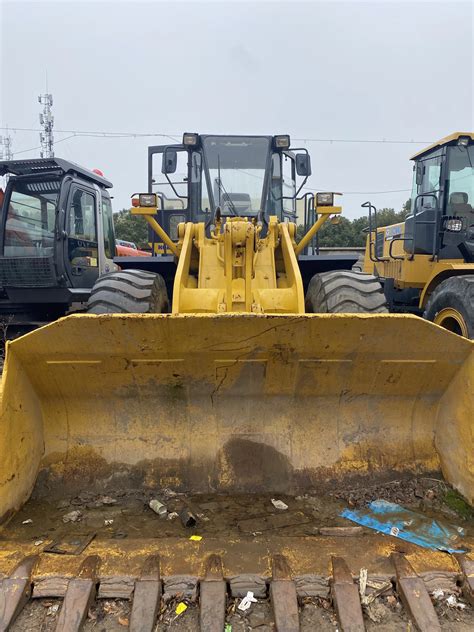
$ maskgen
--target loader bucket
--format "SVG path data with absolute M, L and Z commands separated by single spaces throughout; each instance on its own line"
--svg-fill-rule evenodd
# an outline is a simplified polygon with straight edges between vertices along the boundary
M 24 505 L 36 484 L 35 494 L 55 497 L 85 486 L 106 489 L 110 484 L 192 492 L 270 492 L 293 493 L 337 485 L 346 478 L 363 481 L 405 472 L 417 473 L 441 470 L 447 480 L 472 503 L 474 496 L 473 409 L 473 343 L 414 316 L 348 314 L 280 316 L 252 315 L 71 315 L 9 343 L 4 371 L 0 431 L 0 515 L 3 521 Z

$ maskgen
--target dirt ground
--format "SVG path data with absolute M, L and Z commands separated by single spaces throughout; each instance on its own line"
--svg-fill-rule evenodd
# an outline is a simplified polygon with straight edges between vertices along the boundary
M 240 600 L 229 600 L 226 619 L 226 632 L 276 632 L 271 606 L 268 600 L 260 600 L 244 613 L 239 611 L 237 607 Z M 118 600 L 99 600 L 90 610 L 84 626 L 84 632 L 122 632 L 128 629 L 130 612 L 130 605 L 128 601 Z M 12 628 L 12 632 L 53 632 L 55 628 L 61 601 L 40 599 L 29 602 Z M 328 599 L 305 599 L 300 605 L 300 632 L 336 632 L 338 625 L 332 605 Z M 386 598 L 377 598 L 377 622 L 373 621 L 365 612 L 365 622 L 367 631 L 388 632 L 405 632 L 415 630 L 397 599 L 394 596 L 390 603 Z M 197 604 L 186 602 L 187 608 L 183 614 L 176 615 L 177 599 L 163 606 L 154 632 L 180 631 L 199 632 L 199 612 Z M 474 628 L 474 610 L 468 607 L 464 610 L 448 607 L 444 602 L 436 606 L 442 629 L 448 632 L 471 632 Z

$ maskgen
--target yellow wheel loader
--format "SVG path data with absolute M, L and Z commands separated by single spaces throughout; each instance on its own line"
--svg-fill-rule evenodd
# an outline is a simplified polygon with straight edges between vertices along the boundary
M 414 173 L 410 213 L 405 222 L 387 227 L 377 227 L 377 211 L 368 201 L 363 206 L 369 209 L 369 229 L 363 270 L 378 277 L 382 283 L 390 311 L 418 314 L 444 328 L 470 339 L 474 339 L 474 133 L 455 132 L 414 155 Z
M 316 195 L 311 224 L 302 240 L 296 241 L 296 175 L 305 180 L 310 173 L 309 157 L 304 150 L 291 150 L 289 136 L 210 136 L 185 133 L 182 145 L 150 149 L 149 192 L 134 195 L 133 212 L 144 217 L 161 245 L 153 257 L 121 261 L 122 270 L 99 277 L 90 294 L 88 314 L 70 315 L 8 343 L 3 378 L 0 443 L 0 514 L 2 521 L 0 556 L 0 630 L 24 620 L 23 607 L 30 597 L 62 598 L 56 629 L 79 630 L 94 599 L 121 598 L 127 602 L 130 630 L 154 630 L 157 618 L 184 630 L 223 630 L 226 622 L 271 603 L 270 619 L 278 630 L 299 631 L 302 599 L 306 613 L 320 602 L 335 610 L 341 630 L 363 630 L 368 597 L 363 582 L 401 601 L 419 629 L 441 629 L 428 593 L 441 578 L 453 587 L 459 581 L 472 599 L 472 556 L 454 555 L 397 539 L 402 525 L 385 534 L 355 527 L 339 515 L 354 492 L 368 493 L 418 476 L 429 482 L 441 476 L 471 504 L 474 498 L 473 421 L 473 342 L 411 314 L 388 314 L 380 281 L 375 275 L 328 269 L 328 262 L 307 252 L 320 226 L 341 212 L 330 192 Z M 155 155 L 161 156 L 161 175 L 152 164 Z M 317 611 L 308 629 L 319 629 Z M 468 532 L 461 552 L 474 543 Z

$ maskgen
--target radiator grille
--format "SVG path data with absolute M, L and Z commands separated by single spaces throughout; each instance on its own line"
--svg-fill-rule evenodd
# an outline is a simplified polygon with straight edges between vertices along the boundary
M 53 256 L 47 257 L 0 257 L 0 286 L 5 287 L 52 287 L 57 285 L 57 282 L 53 258 Z

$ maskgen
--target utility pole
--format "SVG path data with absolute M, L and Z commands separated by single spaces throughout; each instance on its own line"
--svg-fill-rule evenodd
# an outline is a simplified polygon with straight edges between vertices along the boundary
M 44 131 L 40 133 L 40 141 L 41 145 L 40 158 L 54 158 L 54 152 L 53 148 L 54 142 L 54 138 L 53 134 L 54 118 L 51 111 L 51 107 L 53 104 L 53 96 L 49 93 L 39 95 L 38 102 L 43 105 L 43 112 L 39 114 L 39 119 Z
M 13 156 L 12 148 L 12 139 L 7 130 L 7 132 L 4 136 L 0 136 L 0 160 L 12 160 Z

